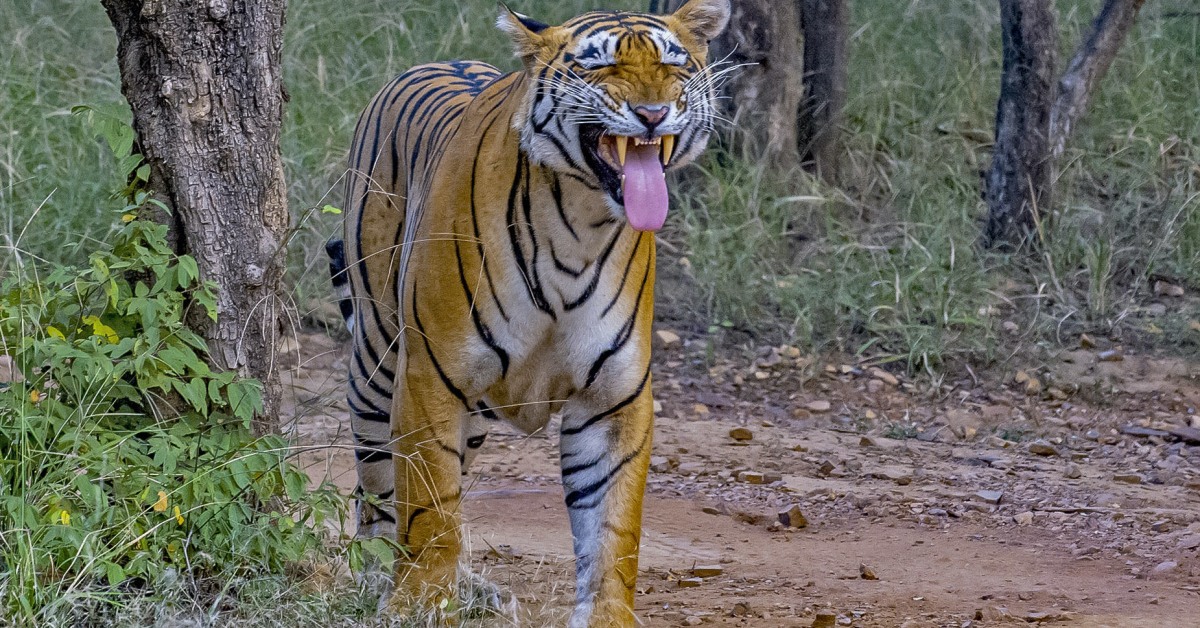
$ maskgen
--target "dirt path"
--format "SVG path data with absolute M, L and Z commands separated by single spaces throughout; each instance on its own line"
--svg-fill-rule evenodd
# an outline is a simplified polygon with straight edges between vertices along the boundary
M 813 364 L 787 347 L 711 364 L 685 347 L 662 350 L 655 378 L 661 408 L 645 512 L 638 613 L 647 626 L 811 626 L 820 612 L 832 612 L 836 626 L 987 626 L 1061 621 L 1073 626 L 1195 626 L 1200 578 L 1200 448 L 1157 429 L 1173 429 L 1185 436 L 1200 399 L 1199 367 L 1176 361 L 1128 356 L 1116 366 L 1079 351 L 1045 359 L 1008 382 L 976 383 L 974 377 L 924 390 L 886 374 L 840 365 Z M 522 625 L 562 625 L 573 589 L 570 537 L 558 476 L 555 438 L 493 433 L 476 465 L 465 507 L 474 567 L 515 594 L 523 608 Z M 336 342 L 314 335 L 303 340 L 304 365 L 291 377 L 299 439 L 309 444 L 346 443 Z M 339 446 L 308 457 L 313 474 L 353 487 L 352 456 Z M 778 512 L 796 506 L 809 523 L 799 529 L 778 523 Z M 718 567 L 720 573 L 696 578 L 695 566 Z

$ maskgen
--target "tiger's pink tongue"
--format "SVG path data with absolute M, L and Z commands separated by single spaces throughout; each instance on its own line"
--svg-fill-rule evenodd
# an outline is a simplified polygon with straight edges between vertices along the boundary
M 624 206 L 628 221 L 633 228 L 640 231 L 658 231 L 663 225 L 668 211 L 669 197 L 663 167 L 659 159 L 660 149 L 659 145 L 630 146 L 624 169 Z

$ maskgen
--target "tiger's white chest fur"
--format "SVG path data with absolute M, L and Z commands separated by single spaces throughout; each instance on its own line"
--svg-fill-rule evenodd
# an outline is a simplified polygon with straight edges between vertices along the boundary
M 560 248 L 539 258 L 537 271 L 545 297 L 554 316 L 527 305 L 511 315 L 508 321 L 490 323 L 495 342 L 506 350 L 510 361 L 504 374 L 494 350 L 484 343 L 473 343 L 465 355 L 471 391 L 498 414 L 526 433 L 544 428 L 553 414 L 569 402 L 599 407 L 615 403 L 639 384 L 647 357 L 641 351 L 644 344 L 632 322 L 639 284 L 645 278 L 621 275 L 627 260 L 636 253 L 635 246 L 651 246 L 623 225 L 614 224 L 590 234 L 598 242 L 614 241 L 606 257 L 598 247 L 570 246 L 571 239 L 555 238 Z M 505 273 L 507 294 L 523 294 L 529 289 L 521 272 Z M 543 242 L 549 250 L 550 238 Z

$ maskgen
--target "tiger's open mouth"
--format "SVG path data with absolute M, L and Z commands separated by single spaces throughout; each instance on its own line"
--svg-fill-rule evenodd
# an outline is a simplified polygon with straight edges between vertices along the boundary
M 600 124 L 581 128 L 581 141 L 585 149 L 585 158 L 596 173 L 605 191 L 620 205 L 624 207 L 627 220 L 633 228 L 643 231 L 656 231 L 662 227 L 668 210 L 669 199 L 665 179 L 665 170 L 671 163 L 676 143 L 676 135 L 668 135 L 652 138 L 609 134 Z

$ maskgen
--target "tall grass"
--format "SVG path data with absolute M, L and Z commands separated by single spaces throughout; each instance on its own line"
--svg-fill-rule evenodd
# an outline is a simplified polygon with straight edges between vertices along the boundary
M 987 167 L 1000 66 L 999 15 L 992 0 L 854 0 L 852 25 L 845 184 L 839 191 L 802 177 L 770 182 L 753 166 L 707 159 L 701 192 L 682 195 L 666 236 L 691 263 L 689 282 L 664 288 L 685 304 L 662 303 L 660 311 L 700 330 L 710 325 L 740 329 L 763 339 L 792 339 L 815 347 L 871 352 L 918 367 L 935 366 L 949 356 L 989 357 L 998 322 L 1010 320 L 1035 333 L 1081 329 L 1118 333 L 1138 318 L 1155 280 L 1164 279 L 1200 290 L 1200 172 L 1194 167 L 1200 156 L 1200 25 L 1188 0 L 1148 4 L 1067 149 L 1052 215 L 1045 226 L 1048 244 L 1038 256 L 1009 258 L 977 250 L 980 172 Z M 303 224 L 291 249 L 291 280 L 299 303 L 328 300 L 321 243 L 338 228 L 336 218 L 311 209 L 339 203 L 346 149 L 358 111 L 385 81 L 413 63 L 449 58 L 479 58 L 509 70 L 516 67 L 505 38 L 493 27 L 495 4 L 490 0 L 444 3 L 296 0 L 290 3 L 285 45 L 285 74 L 291 97 L 285 122 L 283 149 L 295 220 Z M 0 57 L 0 237 L 53 261 L 78 259 L 110 231 L 87 210 L 103 200 L 110 171 L 101 148 L 67 112 L 78 103 L 121 109 L 114 36 L 98 3 L 60 0 L 0 3 L 0 28 L 11 36 Z M 513 6 L 550 23 L 593 8 L 643 8 L 635 0 L 531 0 Z M 1095 1 L 1059 0 L 1063 61 L 1090 23 Z M 1172 303 L 1167 317 L 1153 321 L 1164 338 L 1191 338 L 1184 325 L 1195 315 L 1182 303 Z

